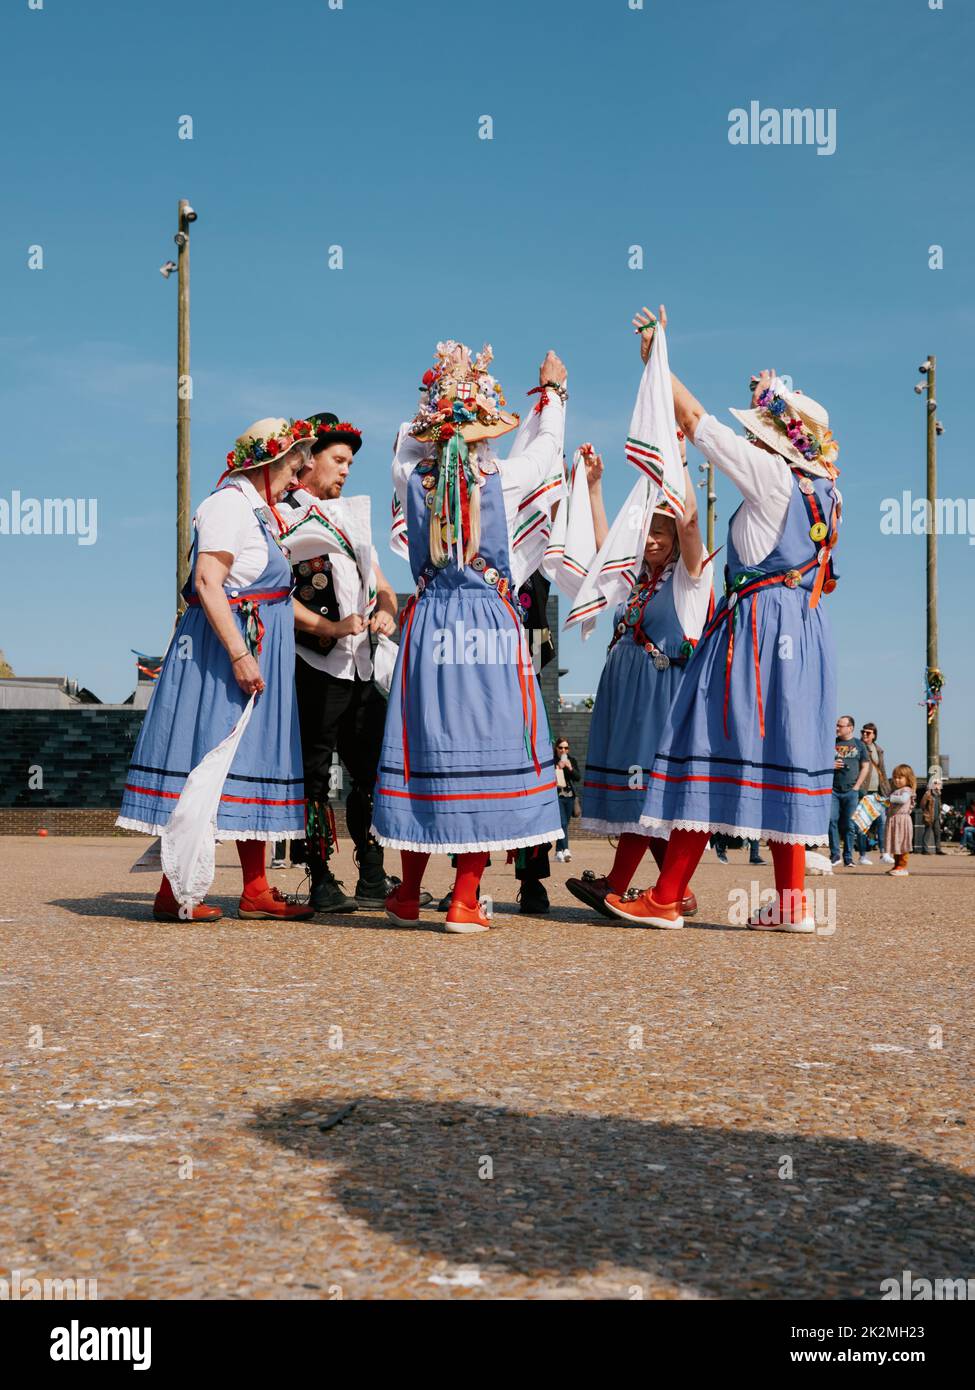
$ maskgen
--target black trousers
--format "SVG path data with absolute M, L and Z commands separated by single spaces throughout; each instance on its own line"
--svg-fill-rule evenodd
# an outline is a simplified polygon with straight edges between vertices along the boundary
M 337 752 L 351 775 L 355 800 L 367 798 L 370 809 L 379 766 L 386 714 L 386 700 L 372 682 L 357 677 L 352 680 L 340 679 L 318 669 L 297 655 L 295 677 L 304 770 L 305 794 L 310 801 L 326 801 L 328 794 L 333 752 Z M 349 826 L 357 845 L 362 837 L 358 827 Z

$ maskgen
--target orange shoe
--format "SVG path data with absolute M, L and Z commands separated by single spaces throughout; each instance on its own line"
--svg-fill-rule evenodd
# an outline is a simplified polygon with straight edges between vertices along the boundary
M 251 897 L 243 895 L 240 900 L 237 916 L 242 919 L 275 920 L 306 920 L 314 916 L 314 908 L 310 903 L 297 901 L 294 897 L 282 895 L 277 888 L 273 887 Z
M 218 907 L 204 903 L 195 906 L 190 914 L 180 916 L 180 903 L 173 897 L 157 893 L 153 906 L 153 917 L 158 921 L 176 922 L 185 924 L 191 922 L 214 922 L 222 919 L 222 911 Z
M 771 902 L 763 906 L 758 912 L 749 917 L 747 924 L 749 929 L 804 934 L 815 933 L 816 928 L 815 919 L 809 907 L 807 894 L 802 893 L 799 907 L 794 901 L 784 910 L 781 897 L 777 897 Z
M 684 925 L 679 903 L 664 904 L 656 901 L 650 888 L 641 892 L 630 888 L 624 895 L 609 894 L 605 900 L 605 904 L 615 916 L 634 926 L 653 927 L 664 929 L 681 929 Z
M 470 934 L 484 932 L 490 930 L 491 925 L 479 902 L 473 907 L 468 907 L 461 903 L 452 901 L 447 913 L 445 928 L 446 932 L 458 934 Z
M 393 892 L 386 897 L 384 905 L 387 919 L 395 926 L 413 928 L 420 926 L 419 907 L 419 899 L 412 900 L 399 897 L 401 885 L 397 885 Z

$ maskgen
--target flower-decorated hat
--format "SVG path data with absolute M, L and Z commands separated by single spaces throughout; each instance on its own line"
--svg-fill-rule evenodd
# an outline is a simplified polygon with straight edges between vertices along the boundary
M 268 417 L 257 421 L 236 440 L 234 448 L 227 454 L 225 476 L 266 465 L 279 463 L 293 448 L 299 447 L 304 450 L 306 461 L 315 437 L 312 424 L 305 420 L 288 420 L 276 417 Z
M 744 425 L 747 431 L 769 446 L 787 461 L 817 475 L 832 479 L 839 475 L 835 462 L 840 446 L 830 433 L 828 412 L 820 403 L 798 391 L 786 391 L 779 378 L 773 378 L 758 397 L 756 407 L 745 410 L 731 409 L 730 413 Z
M 501 386 L 488 370 L 494 355 L 490 345 L 485 345 L 480 353 L 472 357 L 469 347 L 451 340 L 437 343 L 434 365 L 424 373 L 420 390 L 419 408 L 411 427 L 411 434 L 421 441 L 446 442 L 457 432 L 468 443 L 501 436 L 519 426 L 519 415 L 504 411 L 506 402 Z
M 315 455 L 332 444 L 343 443 L 349 446 L 355 455 L 362 445 L 362 431 L 348 421 L 340 422 L 335 414 L 327 411 L 307 416 L 317 436 L 310 451 Z

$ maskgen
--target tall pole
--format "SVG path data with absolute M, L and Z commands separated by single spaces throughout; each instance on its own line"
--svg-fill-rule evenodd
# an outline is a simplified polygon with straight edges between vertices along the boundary
M 935 504 L 937 495 L 936 420 L 936 399 L 935 388 L 936 360 L 933 354 L 927 358 L 927 437 L 926 458 L 927 506 L 926 585 L 926 644 L 928 672 L 938 667 L 937 568 L 937 545 Z M 927 769 L 940 766 L 939 707 L 935 704 L 932 717 L 927 725 Z
M 190 259 L 189 224 L 192 219 L 187 217 L 188 201 L 181 198 L 178 209 L 178 231 L 175 238 L 178 249 L 178 317 L 177 448 L 176 546 L 177 615 L 186 608 L 181 591 L 189 575 L 190 527 L 190 410 L 191 390 L 190 367 Z

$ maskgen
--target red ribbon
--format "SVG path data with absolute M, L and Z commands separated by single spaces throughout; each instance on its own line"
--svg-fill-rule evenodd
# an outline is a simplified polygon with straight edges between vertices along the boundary
M 404 783 L 408 783 L 410 770 L 409 757 L 407 715 L 407 689 L 409 673 L 409 652 L 411 631 L 417 599 L 415 593 L 406 605 L 400 620 L 403 633 L 401 699 L 401 713 L 404 772 Z

